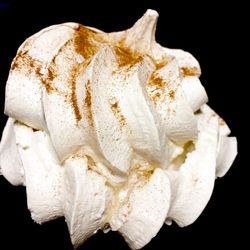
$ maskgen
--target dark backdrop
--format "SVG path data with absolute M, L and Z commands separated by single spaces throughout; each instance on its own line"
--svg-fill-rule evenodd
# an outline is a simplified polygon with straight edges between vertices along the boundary
M 245 90 L 240 75 L 245 74 L 240 67 L 239 55 L 244 54 L 243 49 L 234 43 L 242 38 L 238 21 L 243 17 L 237 5 L 228 3 L 220 6 L 202 1 L 198 4 L 191 1 L 185 3 L 168 1 L 118 1 L 112 4 L 105 0 L 101 4 L 93 0 L 72 1 L 57 3 L 50 1 L 35 1 L 31 4 L 21 1 L 0 1 L 0 101 L 1 132 L 7 119 L 3 114 L 5 85 L 11 62 L 20 44 L 29 36 L 47 26 L 54 24 L 71 21 L 93 26 L 105 31 L 115 31 L 129 28 L 148 8 L 156 9 L 160 15 L 156 36 L 158 42 L 164 46 L 172 48 L 181 48 L 190 52 L 199 60 L 202 70 L 201 80 L 207 91 L 209 98 L 209 105 L 213 108 L 225 119 L 232 131 L 233 135 L 238 137 L 239 143 L 239 154 L 232 168 L 224 178 L 216 180 L 213 196 L 203 213 L 193 225 L 185 228 L 179 228 L 175 225 L 170 226 L 164 226 L 158 234 L 144 249 L 164 249 L 171 248 L 202 249 L 206 247 L 216 248 L 221 247 L 225 248 L 230 247 L 242 249 L 245 239 L 243 225 L 249 217 L 246 212 L 247 192 L 247 184 L 243 177 L 247 175 L 247 167 L 242 160 L 243 144 L 241 140 L 246 134 L 240 121 L 242 117 L 242 110 L 246 107 L 242 101 Z M 39 249 L 68 250 L 72 249 L 64 219 L 60 219 L 41 226 L 34 223 L 31 219 L 26 203 L 25 187 L 13 187 L 2 177 L 0 177 L 0 249 Z M 110 249 L 128 249 L 127 245 L 117 233 L 110 233 L 105 235 L 100 232 L 88 240 L 80 249 L 84 250 L 105 248 Z

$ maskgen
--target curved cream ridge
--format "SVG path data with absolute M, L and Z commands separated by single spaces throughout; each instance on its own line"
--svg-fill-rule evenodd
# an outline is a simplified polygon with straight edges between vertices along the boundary
M 130 29 L 121 32 L 107 33 L 75 23 L 67 23 L 46 28 L 26 40 L 20 47 L 12 64 L 6 88 L 5 113 L 10 117 L 4 129 L 0 147 L 0 159 L 1 173 L 12 185 L 26 185 L 28 205 L 32 218 L 39 224 L 61 216 L 65 216 L 72 242 L 76 248 L 100 229 L 105 231 L 112 230 L 119 231 L 132 249 L 139 249 L 148 243 L 157 233 L 165 222 L 169 225 L 173 219 L 179 226 L 186 226 L 194 222 L 205 207 L 211 195 L 216 176 L 221 177 L 228 171 L 237 153 L 237 142 L 235 137 L 228 137 L 230 131 L 225 122 L 205 104 L 208 100 L 205 90 L 199 81 L 200 67 L 196 59 L 187 52 L 162 47 L 154 41 L 158 13 L 149 9 Z

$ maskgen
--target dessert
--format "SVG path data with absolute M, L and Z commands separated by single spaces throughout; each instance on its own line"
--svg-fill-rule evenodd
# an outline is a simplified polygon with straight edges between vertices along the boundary
M 107 33 L 75 23 L 67 23 L 51 26 L 42 30 L 29 38 L 21 45 L 12 64 L 6 87 L 5 113 L 9 118 L 3 132 L 0 148 L 0 165 L 1 173 L 12 185 L 25 185 L 27 192 L 27 203 L 33 220 L 41 224 L 47 221 L 64 216 L 66 220 L 73 246 L 77 247 L 100 229 L 106 232 L 110 230 L 118 231 L 124 238 L 131 249 L 139 249 L 146 245 L 157 233 L 164 223 L 169 224 L 174 220 L 181 227 L 189 225 L 197 219 L 205 207 L 212 193 L 215 178 L 224 176 L 232 164 L 237 152 L 237 142 L 235 137 L 228 137 L 230 130 L 224 121 L 206 104 L 208 100 L 205 90 L 199 81 L 200 67 L 196 59 L 190 54 L 181 50 L 164 48 L 155 41 L 155 32 L 158 15 L 156 11 L 149 10 L 130 29 L 119 32 Z

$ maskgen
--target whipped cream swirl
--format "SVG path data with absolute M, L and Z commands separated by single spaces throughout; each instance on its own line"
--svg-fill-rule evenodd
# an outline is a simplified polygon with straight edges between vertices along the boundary
M 107 33 L 75 23 L 66 23 L 49 27 L 28 38 L 20 47 L 12 64 L 6 87 L 5 114 L 10 117 L 3 132 L 0 148 L 0 159 L 1 173 L 12 185 L 26 185 L 28 206 L 34 220 L 39 224 L 65 215 L 72 243 L 77 247 L 98 230 L 112 230 L 120 232 L 132 249 L 139 249 L 148 243 L 157 233 L 165 222 L 169 225 L 173 219 L 180 226 L 187 226 L 196 220 L 206 205 L 211 195 L 216 177 L 222 177 L 230 167 L 237 153 L 237 142 L 235 137 L 228 137 L 230 130 L 222 119 L 206 104 L 208 100 L 205 90 L 199 81 L 200 67 L 196 59 L 190 54 L 181 50 L 164 48 L 155 41 L 155 32 L 158 15 L 156 11 L 149 10 L 129 29 L 121 32 Z

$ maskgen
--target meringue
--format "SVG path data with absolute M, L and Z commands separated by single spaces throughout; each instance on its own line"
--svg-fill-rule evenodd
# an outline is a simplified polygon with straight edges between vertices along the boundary
M 181 50 L 164 48 L 155 41 L 155 33 L 158 14 L 155 10 L 147 10 L 143 17 L 137 21 L 133 27 L 125 31 L 109 33 L 75 23 L 66 23 L 52 26 L 42 30 L 29 38 L 21 45 L 13 61 L 6 86 L 5 113 L 9 118 L 3 132 L 0 148 L 0 172 L 12 185 L 26 185 L 27 203 L 33 220 L 40 224 L 59 217 L 65 217 L 72 243 L 76 247 L 80 246 L 84 241 L 101 229 L 105 232 L 110 230 L 117 231 L 123 236 L 131 249 L 139 249 L 146 245 L 158 232 L 164 223 L 169 224 L 174 221 L 181 227 L 189 225 L 197 219 L 210 199 L 216 177 L 223 177 L 232 165 L 237 153 L 237 141 L 235 137 L 228 137 L 230 130 L 224 121 L 206 104 L 208 100 L 206 92 L 199 79 L 201 72 L 199 64 L 191 54 Z

